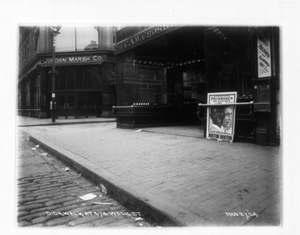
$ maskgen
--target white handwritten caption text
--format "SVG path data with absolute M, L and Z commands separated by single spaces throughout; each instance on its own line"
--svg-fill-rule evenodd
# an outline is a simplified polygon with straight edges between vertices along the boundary
M 258 219 L 259 215 L 258 214 L 254 212 L 249 212 L 247 209 L 246 212 L 225 212 L 226 216 L 236 217 L 240 216 L 244 216 L 248 219 L 247 220 L 249 220 L 249 218 L 256 216 Z
M 141 213 L 139 212 L 101 212 L 91 211 L 83 212 L 61 211 L 46 211 L 47 216 L 51 215 L 60 216 L 79 216 L 83 217 L 88 216 L 98 216 L 102 218 L 102 217 L 113 216 L 141 216 Z

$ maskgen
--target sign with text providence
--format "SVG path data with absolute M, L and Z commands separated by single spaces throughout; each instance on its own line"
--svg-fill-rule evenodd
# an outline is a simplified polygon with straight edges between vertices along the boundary
M 231 106 L 230 103 L 236 103 L 237 96 L 237 92 L 222 92 L 218 93 L 208 93 L 207 99 L 208 105 L 214 105 L 207 108 L 207 115 L 206 138 L 208 139 L 212 139 L 220 141 L 233 142 L 234 135 L 235 121 L 235 106 Z

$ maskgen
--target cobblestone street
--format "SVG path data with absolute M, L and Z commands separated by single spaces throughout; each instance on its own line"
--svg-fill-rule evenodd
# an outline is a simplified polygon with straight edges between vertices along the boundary
M 105 188 L 100 185 L 96 185 L 84 178 L 78 173 L 69 168 L 63 163 L 44 151 L 38 146 L 29 141 L 28 136 L 19 130 L 18 156 L 18 226 L 25 226 L 48 227 L 56 226 L 63 227 L 99 227 L 103 226 L 108 227 L 151 227 L 156 226 L 145 221 L 140 212 L 129 210 L 105 193 Z M 86 200 L 79 197 L 87 195 L 95 198 Z

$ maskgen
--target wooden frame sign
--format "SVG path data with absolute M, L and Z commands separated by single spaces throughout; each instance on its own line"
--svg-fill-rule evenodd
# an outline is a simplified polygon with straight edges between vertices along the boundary
M 218 93 L 208 93 L 207 100 L 208 104 L 207 111 L 207 119 L 206 134 L 206 138 L 221 141 L 230 142 L 232 143 L 234 138 L 235 120 L 236 106 L 235 105 L 237 98 L 237 92 L 220 92 Z M 232 106 L 230 105 L 232 102 Z

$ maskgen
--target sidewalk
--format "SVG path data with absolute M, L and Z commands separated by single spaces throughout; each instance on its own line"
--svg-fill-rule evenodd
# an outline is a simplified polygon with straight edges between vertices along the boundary
M 144 128 L 139 130 L 117 129 L 115 123 L 101 123 L 88 125 L 80 125 L 21 127 L 24 131 L 31 135 L 31 139 L 67 162 L 72 167 L 78 170 L 95 181 L 102 182 L 115 197 L 124 202 L 140 206 L 143 211 L 167 218 L 175 224 L 181 226 L 239 226 L 246 225 L 275 226 L 280 224 L 280 163 L 279 147 L 260 146 L 247 143 L 225 143 L 207 140 L 203 138 L 203 133 L 194 127 L 186 127 Z

